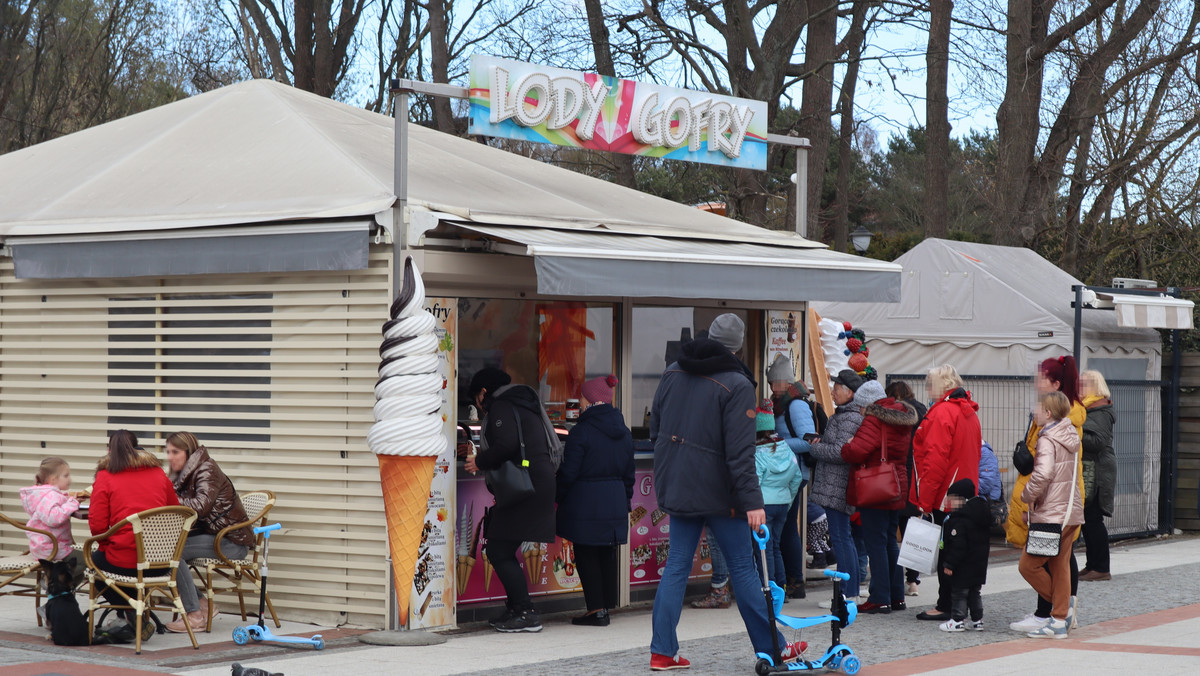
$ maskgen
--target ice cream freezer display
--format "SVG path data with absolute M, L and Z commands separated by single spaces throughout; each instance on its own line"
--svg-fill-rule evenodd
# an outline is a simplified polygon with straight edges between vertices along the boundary
M 458 603 L 465 604 L 488 602 L 505 599 L 505 593 L 485 555 L 487 513 L 494 501 L 481 476 L 473 477 L 459 478 L 457 487 L 459 512 L 457 522 L 456 539 Z M 575 567 L 574 546 L 568 541 L 557 537 L 553 543 L 523 543 L 517 557 L 525 572 L 531 596 L 540 596 L 581 591 L 580 580 Z

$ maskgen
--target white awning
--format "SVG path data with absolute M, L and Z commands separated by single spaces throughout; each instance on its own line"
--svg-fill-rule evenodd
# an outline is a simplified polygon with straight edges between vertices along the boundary
M 1106 293 L 1096 292 L 1097 307 L 1110 307 L 1115 310 L 1119 327 L 1175 329 L 1193 329 L 1193 301 L 1165 296 L 1158 296 Z
M 507 227 L 454 222 L 455 226 L 488 237 L 487 250 L 534 257 L 539 293 L 547 295 L 657 297 L 759 301 L 803 301 L 818 300 L 898 302 L 900 290 L 900 265 L 821 249 L 800 249 L 742 242 L 727 242 L 520 227 Z

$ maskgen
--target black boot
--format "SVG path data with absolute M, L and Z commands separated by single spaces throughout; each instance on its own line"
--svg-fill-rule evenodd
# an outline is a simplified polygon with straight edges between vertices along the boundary
M 786 598 L 795 599 L 804 599 L 806 596 L 805 584 L 803 580 L 789 579 L 787 583 L 787 589 Z
M 606 608 L 579 616 L 572 619 L 572 624 L 582 626 L 608 626 L 610 623 L 610 615 Z

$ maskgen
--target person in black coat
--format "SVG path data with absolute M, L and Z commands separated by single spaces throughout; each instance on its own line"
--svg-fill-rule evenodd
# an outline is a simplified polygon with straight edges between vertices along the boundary
M 952 484 L 947 493 L 947 500 L 952 510 L 943 525 L 943 569 L 951 581 L 952 595 L 951 618 L 938 626 L 942 631 L 961 632 L 967 629 L 983 631 L 981 589 L 985 583 L 989 556 L 989 540 L 991 520 L 990 508 L 986 500 L 977 496 L 974 483 L 969 479 L 962 479 Z M 968 607 L 971 617 L 967 621 Z
M 523 442 L 528 469 L 535 492 L 531 497 L 512 505 L 491 507 L 486 518 L 485 534 L 487 541 L 485 552 L 507 594 L 506 611 L 489 622 L 500 632 L 541 631 L 542 625 L 530 599 L 526 578 L 516 554 L 522 542 L 552 543 L 555 536 L 555 474 L 561 458 L 555 433 L 534 390 L 526 385 L 512 385 L 510 376 L 500 369 L 487 367 L 474 374 L 468 389 L 469 396 L 485 415 L 481 435 L 483 447 L 473 459 L 468 458 L 464 467 L 469 471 L 498 469 L 503 462 L 519 462 Z
M 589 379 L 582 385 L 581 394 L 585 408 L 567 438 L 563 462 L 557 477 L 557 534 L 574 544 L 575 560 L 583 590 L 587 613 L 572 620 L 575 625 L 606 626 L 610 623 L 609 610 L 618 604 L 618 545 L 626 543 L 628 538 L 628 520 L 634 484 L 634 463 L 632 435 L 620 411 L 612 406 L 616 376 Z

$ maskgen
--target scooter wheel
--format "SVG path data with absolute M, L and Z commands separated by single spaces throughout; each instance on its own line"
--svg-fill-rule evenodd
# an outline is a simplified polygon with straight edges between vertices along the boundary
M 248 643 L 250 636 L 248 631 L 243 627 L 239 626 L 234 629 L 232 633 L 233 642 L 238 645 L 244 645 Z
M 761 658 L 757 660 L 755 667 L 755 671 L 758 676 L 768 676 L 771 672 L 772 665 L 769 660 Z
M 855 656 L 848 656 L 843 660 L 841 668 L 845 673 L 850 675 L 855 674 L 860 670 L 861 666 L 860 660 Z
M 314 637 L 314 646 L 316 650 L 322 650 L 325 646 L 323 639 L 320 637 Z

